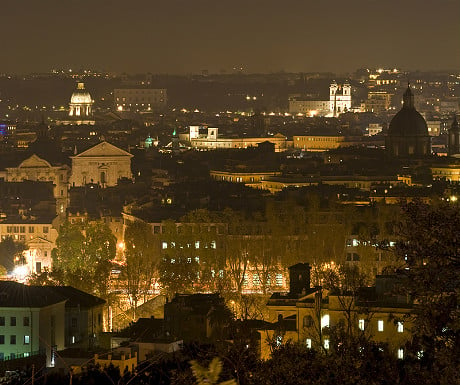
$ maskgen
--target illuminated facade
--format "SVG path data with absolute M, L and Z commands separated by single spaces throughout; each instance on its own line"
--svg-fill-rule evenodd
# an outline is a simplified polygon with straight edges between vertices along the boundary
M 272 136 L 262 137 L 251 137 L 229 138 L 225 138 L 218 135 L 218 128 L 211 127 L 207 128 L 207 134 L 199 134 L 196 128 L 198 126 L 190 126 L 190 142 L 192 147 L 199 150 L 233 149 L 245 149 L 251 147 L 255 147 L 264 142 L 269 142 L 274 144 L 275 151 L 278 152 L 286 150 L 287 144 L 287 138 L 283 135 L 278 133 Z
M 329 91 L 329 100 L 316 100 L 304 98 L 300 95 L 292 96 L 289 99 L 289 112 L 292 114 L 301 114 L 312 117 L 315 116 L 337 116 L 342 113 L 350 111 L 352 107 L 352 90 L 351 85 L 347 82 L 340 84 L 334 81 L 330 84 Z
M 337 116 L 342 113 L 347 112 L 351 110 L 352 103 L 351 94 L 351 85 L 347 82 L 342 85 L 338 84 L 334 81 L 330 86 L 330 111 L 332 112 L 332 116 Z
M 87 184 L 98 184 L 103 187 L 116 186 L 120 178 L 132 179 L 131 166 L 131 159 L 133 155 L 107 142 L 104 141 L 75 156 L 71 156 L 72 162 L 72 173 L 70 179 L 70 186 L 84 186 Z
M 91 117 L 93 113 L 92 108 L 94 102 L 91 97 L 90 93 L 86 90 L 83 82 L 77 82 L 77 89 L 73 93 L 69 105 L 69 116 L 76 118 L 86 118 Z

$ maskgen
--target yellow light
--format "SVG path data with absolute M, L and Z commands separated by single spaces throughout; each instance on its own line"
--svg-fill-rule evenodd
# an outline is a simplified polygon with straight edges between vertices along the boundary
M 456 198 L 458 197 L 454 195 L 450 197 L 451 202 L 456 202 L 458 198 Z

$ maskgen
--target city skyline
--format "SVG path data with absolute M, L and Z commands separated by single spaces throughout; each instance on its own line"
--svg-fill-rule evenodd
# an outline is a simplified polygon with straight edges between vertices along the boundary
M 3 54 L 6 59 L 0 66 L 0 72 L 11 73 L 44 72 L 56 68 L 93 68 L 112 72 L 195 73 L 204 70 L 214 73 L 222 72 L 231 73 L 235 67 L 249 73 L 286 71 L 293 72 L 327 71 L 336 72 L 348 72 L 361 67 L 399 67 L 412 70 L 431 70 L 454 69 L 460 67 L 460 24 L 457 19 L 460 9 L 460 2 L 450 0 L 419 2 L 411 0 L 400 3 L 393 0 L 386 2 L 356 0 L 346 6 L 337 0 L 321 3 L 303 2 L 292 0 L 283 3 L 274 0 L 246 3 L 240 0 L 216 2 L 205 0 L 184 3 L 179 1 L 137 1 L 127 8 L 118 0 L 94 2 L 85 1 L 64 3 L 54 0 L 45 0 L 38 3 L 9 1 L 3 4 L 3 10 L 0 20 L 9 37 L 3 41 Z

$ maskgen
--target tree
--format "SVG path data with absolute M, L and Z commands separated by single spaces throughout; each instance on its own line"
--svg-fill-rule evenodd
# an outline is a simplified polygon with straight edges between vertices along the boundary
M 64 284 L 73 286 L 81 290 L 95 294 L 105 298 L 107 297 L 108 285 L 111 269 L 111 262 L 114 258 L 116 253 L 116 239 L 109 228 L 105 223 L 98 221 L 94 222 L 73 224 L 66 222 L 60 227 L 59 235 L 56 241 L 56 248 L 52 251 L 53 265 L 53 270 L 58 271 L 62 278 Z
M 144 302 L 149 292 L 152 288 L 153 279 L 158 265 L 158 261 L 154 246 L 155 240 L 153 236 L 151 227 L 146 222 L 136 221 L 130 223 L 126 228 L 124 237 L 125 245 L 125 265 L 122 270 L 122 277 L 126 280 L 129 297 L 132 309 L 133 319 L 136 320 L 136 311 L 139 301 L 143 295 Z
M 405 216 L 400 228 L 401 241 L 397 245 L 395 251 L 401 261 L 406 261 L 406 267 L 403 271 L 407 276 L 406 285 L 402 289 L 416 301 L 414 336 L 412 347 L 414 354 L 423 354 L 423 362 L 435 383 L 457 383 L 460 370 L 460 218 L 459 204 L 454 203 L 443 203 L 431 206 L 418 202 L 405 205 Z
M 198 385 L 237 385 L 234 379 L 229 380 L 221 382 L 219 382 L 219 377 L 222 371 L 222 362 L 217 356 L 209 363 L 209 368 L 205 368 L 200 365 L 195 361 L 191 361 L 191 365 L 192 371 L 197 380 L 196 383 Z
M 2 266 L 8 271 L 13 271 L 15 264 L 15 260 L 21 261 L 22 257 L 22 252 L 28 247 L 22 242 L 15 242 L 11 236 L 8 236 L 0 242 L 0 266 Z

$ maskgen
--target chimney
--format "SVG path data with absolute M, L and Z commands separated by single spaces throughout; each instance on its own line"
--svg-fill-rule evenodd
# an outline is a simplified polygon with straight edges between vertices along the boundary
M 299 263 L 290 267 L 289 268 L 290 288 L 289 293 L 292 295 L 301 295 L 306 293 L 310 287 L 310 272 L 311 268 L 308 263 Z

